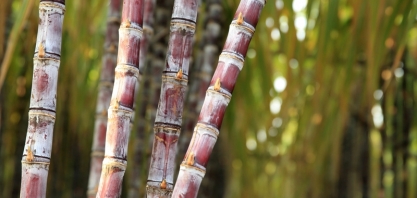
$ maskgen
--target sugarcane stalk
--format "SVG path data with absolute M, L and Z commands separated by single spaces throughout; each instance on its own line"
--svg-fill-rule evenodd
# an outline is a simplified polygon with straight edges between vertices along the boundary
M 144 70 L 146 59 L 146 55 L 148 51 L 148 46 L 154 32 L 153 27 L 154 20 L 153 16 L 155 7 L 155 1 L 157 0 L 144 0 L 144 8 L 143 25 L 143 29 L 144 33 L 140 43 L 141 49 L 139 57 L 139 67 L 140 71 Z
M 120 25 L 121 0 L 109 0 L 110 3 L 107 14 L 107 27 L 104 48 L 104 53 L 101 70 L 100 77 L 99 87 L 96 110 L 96 117 L 95 122 L 91 157 L 90 172 L 88 186 L 87 196 L 91 198 L 96 196 L 102 170 L 102 162 L 104 158 L 105 142 L 107 127 L 107 109 L 109 108 L 114 80 L 114 72 L 117 58 L 118 38 L 118 29 Z
M 139 197 L 140 187 L 141 183 L 141 163 L 144 159 L 143 155 L 146 148 L 143 144 L 145 140 L 145 127 L 146 107 L 148 103 L 148 99 L 149 79 L 148 81 L 149 76 L 145 76 L 144 88 L 143 92 L 142 103 L 141 103 L 139 122 L 134 143 L 133 163 L 133 167 L 130 176 L 130 181 L 129 188 L 128 197 Z M 155 5 L 155 0 L 144 0 L 144 8 L 143 27 L 144 33 L 140 43 L 139 69 L 142 74 L 145 70 L 146 62 L 146 55 L 148 50 L 148 46 L 154 31 L 153 28 L 154 19 L 153 16 Z M 139 93 L 135 93 L 136 97 Z
M 139 77 L 139 60 L 140 42 L 143 32 L 142 28 L 143 22 L 143 0 L 123 0 L 122 23 L 119 30 L 119 42 L 117 64 L 115 71 L 115 80 L 109 109 L 108 110 L 108 119 L 106 139 L 105 154 L 103 162 L 97 197 L 120 197 L 122 185 L 123 177 L 126 169 L 128 141 L 131 127 L 130 124 L 134 115 L 133 107 L 135 88 L 137 86 Z
M 194 70 L 192 74 L 190 88 L 187 95 L 187 100 L 184 115 L 184 128 L 179 141 L 179 147 L 176 161 L 179 166 L 186 152 L 192 136 L 194 127 L 197 121 L 206 93 L 208 87 L 216 65 L 217 65 L 217 58 L 220 54 L 224 40 L 222 40 L 224 35 L 222 29 L 224 28 L 223 19 L 223 8 L 220 0 L 207 0 L 205 8 L 206 12 L 204 22 L 204 30 L 199 48 L 197 61 L 193 65 Z M 211 197 L 215 196 L 220 197 L 224 194 L 223 188 L 217 187 L 222 184 L 225 178 L 224 167 L 219 165 L 224 161 L 219 155 L 214 155 L 210 158 L 216 163 L 216 165 L 208 167 L 207 174 L 200 188 L 199 196 Z M 213 152 L 217 152 L 215 147 Z
M 171 23 L 171 28 L 168 52 L 166 57 L 165 66 L 162 77 L 161 93 L 155 120 L 154 129 L 154 140 L 149 172 L 147 186 L 147 197 L 170 197 L 172 192 L 176 150 L 182 122 L 182 115 L 186 89 L 188 80 L 189 64 L 192 51 L 193 38 L 195 31 L 197 12 L 197 0 L 175 0 Z
M 172 196 L 175 197 L 188 197 L 186 198 L 196 197 L 202 180 L 204 176 L 209 157 L 219 134 L 220 129 L 226 108 L 230 101 L 237 77 L 243 67 L 246 54 L 250 42 L 253 35 L 262 9 L 266 2 L 263 0 L 241 0 L 229 29 L 229 33 L 227 38 L 216 69 L 207 92 L 192 139 L 180 168 L 180 170 Z
M 65 0 L 48 0 L 50 1 L 41 0 L 39 7 L 39 15 L 40 19 L 34 57 L 34 65 L 29 115 L 29 121 L 22 161 L 22 176 L 20 197 L 26 197 L 30 198 L 37 197 L 46 197 L 46 192 L 47 180 L 51 154 L 52 146 L 53 128 L 55 123 L 56 109 L 56 101 L 58 77 L 58 71 L 60 63 L 62 32 L 63 21 L 65 10 Z
M 134 148 L 143 151 L 142 160 L 141 164 L 147 167 L 149 167 L 153 141 L 153 135 L 152 131 L 156 113 L 155 113 L 158 106 L 162 79 L 161 74 L 164 68 L 166 52 L 167 52 L 169 37 L 169 33 L 170 16 L 172 16 L 172 10 L 174 1 L 157 0 L 155 10 L 155 22 L 153 25 L 153 29 L 155 30 L 149 45 L 149 51 L 146 56 L 147 60 L 147 65 L 144 71 L 145 75 L 143 86 L 147 88 L 142 90 L 142 99 L 140 102 L 140 113 L 143 119 L 138 119 L 138 137 L 141 130 L 140 136 L 144 136 L 142 140 L 135 142 Z M 146 190 L 140 189 L 139 194 L 140 198 L 146 196 Z M 140 183 L 146 186 L 147 180 L 147 175 L 142 179 L 142 175 Z M 129 192 L 128 197 L 132 197 L 137 192 L 133 193 Z M 141 171 L 146 174 L 148 171 L 146 167 L 146 171 Z M 141 156 L 134 156 L 137 160 Z
M 150 47 L 150 53 L 146 56 L 150 58 L 148 70 L 149 74 L 149 86 L 148 93 L 149 102 L 146 107 L 146 114 L 149 119 L 152 123 L 147 132 L 151 131 L 153 126 L 153 122 L 156 116 L 156 110 L 158 106 L 161 90 L 162 78 L 161 73 L 163 72 L 165 63 L 165 59 L 167 51 L 169 39 L 169 28 L 170 20 L 169 16 L 172 16 L 172 10 L 174 1 L 157 0 L 156 4 L 155 15 L 155 26 L 154 24 L 155 33 L 152 39 L 152 44 Z M 153 140 L 153 135 L 149 139 L 149 151 L 147 151 L 147 155 L 146 160 L 150 160 L 150 156 L 152 148 Z
M 193 130 L 195 125 L 204 100 L 206 91 L 208 87 L 215 67 L 217 62 L 216 57 L 218 57 L 221 48 L 222 26 L 222 18 L 221 20 L 223 9 L 220 0 L 208 0 L 206 7 L 206 16 L 202 41 L 199 46 L 198 57 L 194 65 L 194 69 L 196 70 L 192 76 L 193 79 L 188 92 L 186 106 L 184 130 L 179 141 L 179 155 L 184 156 L 192 136 Z

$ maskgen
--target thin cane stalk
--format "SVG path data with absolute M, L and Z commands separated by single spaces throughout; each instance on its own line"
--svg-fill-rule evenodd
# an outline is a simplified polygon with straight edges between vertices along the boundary
M 167 52 L 165 68 L 163 72 L 162 79 L 161 93 L 154 126 L 154 141 L 147 186 L 147 197 L 170 197 L 174 185 L 173 180 L 175 164 L 175 157 L 179 135 L 181 130 L 183 106 L 188 79 L 189 64 L 192 51 L 192 44 L 195 28 L 197 13 L 197 0 L 175 0 L 171 23 L 171 29 L 168 52 Z
M 135 88 L 138 84 L 139 72 L 139 62 L 140 40 L 143 33 L 142 29 L 143 17 L 143 0 L 123 0 L 122 23 L 119 30 L 119 42 L 117 64 L 115 71 L 115 81 L 109 109 L 108 110 L 108 121 L 107 128 L 105 152 L 97 197 L 120 197 L 123 178 L 126 168 L 127 160 L 127 152 L 130 129 L 130 124 L 134 115 L 133 107 Z
M 118 29 L 120 25 L 121 0 L 110 0 L 107 16 L 107 28 L 104 48 L 105 50 L 102 63 L 99 86 L 96 110 L 96 116 L 93 139 L 89 180 L 87 195 L 91 198 L 96 196 L 102 170 L 102 162 L 104 158 L 105 142 L 107 127 L 107 109 L 109 108 L 114 80 L 114 72 L 117 58 L 118 38 Z
M 58 70 L 60 63 L 62 28 L 65 9 L 65 0 L 57 0 L 47 1 L 41 0 L 39 7 L 39 14 L 40 18 L 34 58 L 34 65 L 29 115 L 29 122 L 25 144 L 22 161 L 22 177 L 20 197 L 45 197 L 46 193 L 47 179 L 51 154 L 52 146 L 53 128 L 55 123 L 56 109 L 56 100 L 58 76 Z
M 219 134 L 220 129 L 226 108 L 230 101 L 237 77 L 243 67 L 246 54 L 250 42 L 253 35 L 262 9 L 265 3 L 265 0 L 242 0 L 240 3 L 230 27 L 228 36 L 222 52 L 220 56 L 218 65 L 211 81 L 210 86 L 207 91 L 205 100 L 189 147 L 181 165 L 177 181 L 173 193 L 172 197 L 196 197 L 202 180 L 204 176 L 209 157 Z

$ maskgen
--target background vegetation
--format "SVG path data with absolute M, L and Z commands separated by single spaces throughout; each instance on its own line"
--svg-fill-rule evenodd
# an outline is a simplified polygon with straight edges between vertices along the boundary
M 207 176 L 215 180 L 207 180 L 200 190 L 201 197 L 215 193 L 230 197 L 417 197 L 417 89 L 417 26 L 416 22 L 417 4 L 416 0 L 307 0 L 269 0 L 263 12 L 246 58 L 245 66 L 239 77 L 214 151 L 217 156 L 210 159 Z M 61 64 L 59 76 L 57 113 L 48 186 L 48 197 L 85 197 L 87 188 L 90 154 L 99 71 L 102 56 L 107 4 L 98 0 L 67 0 L 64 24 Z M 28 110 L 32 77 L 33 57 L 38 21 L 38 0 L 2 0 L 0 4 L 0 61 L 11 60 L 0 96 L 0 197 L 17 197 L 20 189 L 21 159 L 28 120 Z M 229 24 L 238 4 L 237 0 L 223 1 L 224 24 Z M 204 19 L 204 1 L 199 12 L 199 23 Z M 202 35 L 201 28 L 196 37 L 196 47 Z M 146 172 L 149 167 L 144 159 L 144 166 L 139 168 Z M 217 170 L 214 175 L 209 176 L 211 168 Z M 7 66 L 2 64 L 2 73 Z M 15 46 L 11 53 L 5 53 Z

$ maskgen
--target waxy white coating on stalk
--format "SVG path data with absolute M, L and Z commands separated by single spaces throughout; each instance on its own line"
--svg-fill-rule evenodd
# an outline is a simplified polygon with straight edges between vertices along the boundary
M 36 58 L 38 53 L 40 45 L 42 45 L 46 53 L 45 58 L 57 59 L 59 62 L 60 53 L 61 51 L 62 25 L 60 27 L 52 26 L 55 25 L 62 24 L 63 21 L 63 17 L 65 10 L 65 5 L 58 3 L 44 1 L 39 4 L 39 15 L 41 23 L 38 30 L 37 39 L 35 50 L 35 56 Z M 50 24 L 45 24 L 46 21 Z
M 129 130 L 125 133 L 110 133 L 106 139 L 113 139 L 117 141 L 106 141 L 105 154 L 106 158 L 112 156 L 122 158 L 127 156 L 127 144 L 129 137 Z M 108 118 L 109 122 L 113 121 L 118 123 L 115 125 L 108 125 L 108 130 L 117 130 L 121 128 L 124 129 L 130 129 L 130 122 L 134 115 L 134 112 L 124 107 L 119 106 L 119 109 L 108 109 Z M 122 148 L 117 146 L 122 145 Z
M 29 121 L 30 125 L 28 127 L 28 134 L 26 138 L 24 150 L 24 155 L 28 153 L 29 149 L 34 155 L 45 159 L 49 159 L 51 155 L 52 143 L 53 130 L 55 119 L 55 114 L 51 112 L 47 111 L 37 110 L 31 110 L 29 114 Z
M 192 45 L 188 47 L 188 43 L 184 43 L 186 42 L 190 42 L 193 40 L 191 39 L 186 40 L 188 35 L 189 36 L 193 36 L 195 32 L 195 24 L 193 24 L 187 21 L 176 20 L 172 20 L 171 25 L 171 29 L 170 27 L 171 32 L 176 32 L 181 31 L 183 35 L 172 35 L 171 33 L 171 40 L 175 40 L 175 37 L 182 36 L 184 37 L 183 40 L 182 46 L 170 46 L 168 50 L 168 53 L 169 53 L 171 48 L 176 48 L 176 50 L 180 50 L 184 53 L 192 51 Z M 176 73 L 181 69 L 183 74 L 186 74 L 186 79 L 188 79 L 188 75 L 189 69 L 188 71 L 189 65 L 191 60 L 190 57 L 185 57 L 183 56 L 179 58 L 174 58 L 172 54 L 169 54 L 167 56 L 166 60 L 168 65 L 164 70 L 165 72 L 172 72 Z M 167 73 L 166 75 L 170 75 L 171 74 Z
M 51 154 L 53 135 L 53 129 L 55 121 L 56 99 L 58 76 L 58 70 L 60 62 L 62 27 L 65 9 L 65 5 L 58 3 L 45 1 L 40 3 L 39 8 L 39 13 L 40 21 L 39 25 L 34 58 L 34 65 L 29 115 L 29 122 L 22 161 L 22 177 L 20 197 L 45 197 L 46 193 L 47 179 Z
M 121 43 L 139 42 L 142 37 L 143 31 L 141 28 L 135 26 L 138 26 L 132 22 L 130 28 L 122 27 L 119 30 L 119 45 L 123 44 Z M 130 48 L 119 48 L 118 53 L 118 62 L 126 63 L 129 60 L 126 60 L 130 57 L 126 56 L 121 56 L 121 54 L 126 54 L 128 50 L 129 51 L 132 49 Z M 135 54 L 139 54 L 139 48 L 135 48 L 135 50 L 137 50 Z M 139 66 L 135 66 L 131 65 L 134 67 L 138 67 Z M 139 68 L 136 69 L 139 71 Z
M 223 62 L 228 67 L 233 65 L 238 67 L 240 71 L 243 69 L 244 61 L 239 55 L 228 52 L 222 52 L 219 58 L 219 62 Z
M 55 112 L 56 104 L 56 91 L 52 91 L 57 89 L 57 81 L 53 79 L 58 78 L 58 71 L 60 63 L 59 59 L 46 59 L 34 58 L 34 64 L 33 81 L 38 83 L 31 85 L 37 87 L 32 87 L 32 91 L 31 95 L 30 106 L 32 108 L 41 108 L 50 110 Z
M 101 194 L 103 191 L 99 189 L 96 197 L 115 197 L 119 197 L 121 193 L 121 188 L 118 188 L 119 185 L 123 178 L 125 170 L 126 170 L 126 161 L 124 160 L 119 160 L 111 158 L 104 158 L 103 163 L 102 172 L 102 176 L 100 179 L 100 184 L 99 188 L 103 186 L 109 186 L 115 188 L 113 189 L 107 190 L 112 192 L 117 191 L 115 194 L 119 195 L 117 196 L 113 194 Z M 111 175 L 107 177 L 103 177 L 103 175 L 107 175 Z
M 197 14 L 197 10 L 198 4 L 197 6 L 197 1 L 193 0 L 180 1 L 176 0 L 174 2 L 174 6 L 173 10 L 172 19 L 186 19 L 190 21 L 196 22 Z M 181 3 L 189 4 L 191 5 L 184 5 Z M 191 9 L 184 9 L 185 7 Z
M 249 28 L 246 28 L 240 27 L 244 25 L 236 25 L 236 22 L 235 22 L 231 24 L 229 28 L 229 33 L 227 38 L 226 41 L 231 40 L 232 38 L 236 40 L 240 40 L 244 43 L 249 42 L 252 37 L 254 33 L 254 28 L 252 32 L 252 26 L 249 30 Z M 237 48 L 240 44 L 241 43 L 233 42 L 233 45 L 235 45 L 231 48 Z M 238 54 L 236 55 L 239 56 L 244 59 L 242 55 Z M 245 21 L 243 24 L 247 24 Z M 223 51 L 222 53 L 224 53 Z
M 157 115 L 155 121 L 157 123 L 168 123 L 176 125 L 181 126 L 182 120 L 182 105 L 177 102 L 178 100 L 183 101 L 184 99 L 184 95 L 187 84 L 187 81 L 183 80 L 178 80 L 174 77 L 167 76 L 163 76 L 162 79 L 163 83 L 162 84 L 162 90 L 167 90 L 161 93 L 161 98 L 168 98 L 165 100 L 160 100 L 160 102 L 157 111 Z
M 159 186 L 162 181 L 159 181 L 161 177 L 165 179 L 166 182 L 169 182 L 173 181 L 173 176 L 175 164 L 175 155 L 171 154 L 176 152 L 176 148 L 172 144 L 177 142 L 179 133 L 180 133 L 179 128 L 169 128 L 169 126 L 165 126 L 163 127 L 154 127 L 154 131 L 157 142 L 154 143 L 154 150 L 158 149 L 163 152 L 153 157 L 152 162 L 152 167 L 161 167 L 159 168 L 152 168 L 149 170 L 148 185 Z M 158 136 L 163 134 L 167 134 L 165 135 L 170 137 L 164 139 L 167 139 L 165 140 Z M 173 188 L 173 183 L 167 183 L 167 188 Z
M 196 169 L 191 166 L 183 165 L 181 165 L 180 170 L 178 177 L 183 177 L 186 179 L 179 181 L 178 180 L 176 185 L 180 185 L 184 187 L 178 190 L 178 194 L 187 194 L 185 193 L 189 191 L 192 190 L 188 188 L 192 187 L 191 188 L 196 185 L 191 185 L 189 184 L 197 183 L 201 183 L 203 178 L 205 174 L 205 172 L 201 172 L 201 171 Z M 186 173 L 190 173 L 191 174 L 186 174 Z M 196 189 L 197 191 L 199 190 L 197 189 Z
M 215 104 L 221 105 L 225 105 L 227 106 L 230 101 L 232 94 L 228 91 L 227 90 L 220 87 L 220 89 L 216 91 L 214 86 L 211 86 L 207 89 L 206 94 L 206 98 L 212 98 L 216 100 L 217 101 L 222 101 Z
M 222 88 L 219 89 L 221 90 L 215 91 L 213 86 L 210 86 L 207 91 L 206 96 L 205 102 L 203 103 L 202 110 L 207 110 L 207 112 L 210 112 L 208 116 L 202 116 L 199 120 L 199 122 L 208 123 L 210 123 L 210 120 L 216 120 L 220 119 L 217 114 L 214 113 L 218 111 L 218 108 L 220 108 L 228 105 L 231 99 L 231 93 L 230 93 L 226 90 Z M 199 127 L 197 127 L 198 125 L 203 123 L 198 123 L 194 131 L 198 131 Z
M 119 100 L 117 101 L 121 100 L 117 98 L 119 94 L 119 92 L 123 92 L 125 88 L 125 87 L 122 86 L 131 86 L 128 88 L 132 88 L 135 87 L 140 75 L 139 73 L 139 69 L 136 67 L 126 64 L 118 64 L 116 68 L 115 69 L 116 77 L 122 77 L 123 75 L 123 78 L 119 79 L 116 80 L 114 84 L 114 88 L 112 96 L 112 100 Z M 133 111 L 133 109 L 129 108 L 128 109 Z M 130 75 L 126 73 L 131 73 L 131 75 Z
M 183 161 L 177 181 L 173 191 L 173 197 L 185 197 L 189 198 L 196 197 L 203 175 L 194 169 L 204 172 L 210 155 L 217 139 L 218 129 L 220 128 L 226 108 L 231 98 L 231 93 L 235 85 L 237 76 L 242 67 L 247 48 L 254 32 L 254 27 L 248 21 L 256 25 L 259 18 L 260 12 L 266 1 L 254 0 L 242 0 L 235 15 L 236 19 L 232 22 L 226 42 L 219 60 L 218 66 L 211 82 L 212 86 L 208 88 L 206 95 L 195 131 L 186 155 Z M 217 130 L 211 130 L 213 126 Z M 238 70 L 234 69 L 235 66 Z

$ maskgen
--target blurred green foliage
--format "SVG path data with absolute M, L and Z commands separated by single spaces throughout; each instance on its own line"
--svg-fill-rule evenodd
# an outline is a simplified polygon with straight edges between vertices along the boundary
M 208 166 L 222 165 L 226 172 L 226 186 L 220 187 L 226 189 L 225 197 L 388 197 L 417 197 L 417 115 L 417 72 L 416 68 L 417 54 L 417 0 L 328 0 L 273 0 L 266 3 L 246 58 L 245 66 L 238 79 L 231 103 L 228 108 L 217 145 L 221 162 L 210 161 Z M 58 90 L 57 119 L 55 126 L 52 158 L 48 180 L 48 197 L 86 197 L 90 155 L 99 72 L 103 47 L 107 2 L 95 0 L 67 0 L 65 16 Z M 27 115 L 30 96 L 33 63 L 32 59 L 37 31 L 39 2 L 36 2 L 21 32 L 16 35 L 18 39 L 0 97 L 0 197 L 17 197 L 20 189 L 21 160 L 28 119 Z M 4 60 L 4 53 L 8 46 L 7 41 L 26 1 L 4 0 L 0 4 L 8 12 L 0 12 L 0 60 Z M 239 0 L 224 1 L 225 21 L 229 23 Z M 199 18 L 205 15 L 200 8 Z

